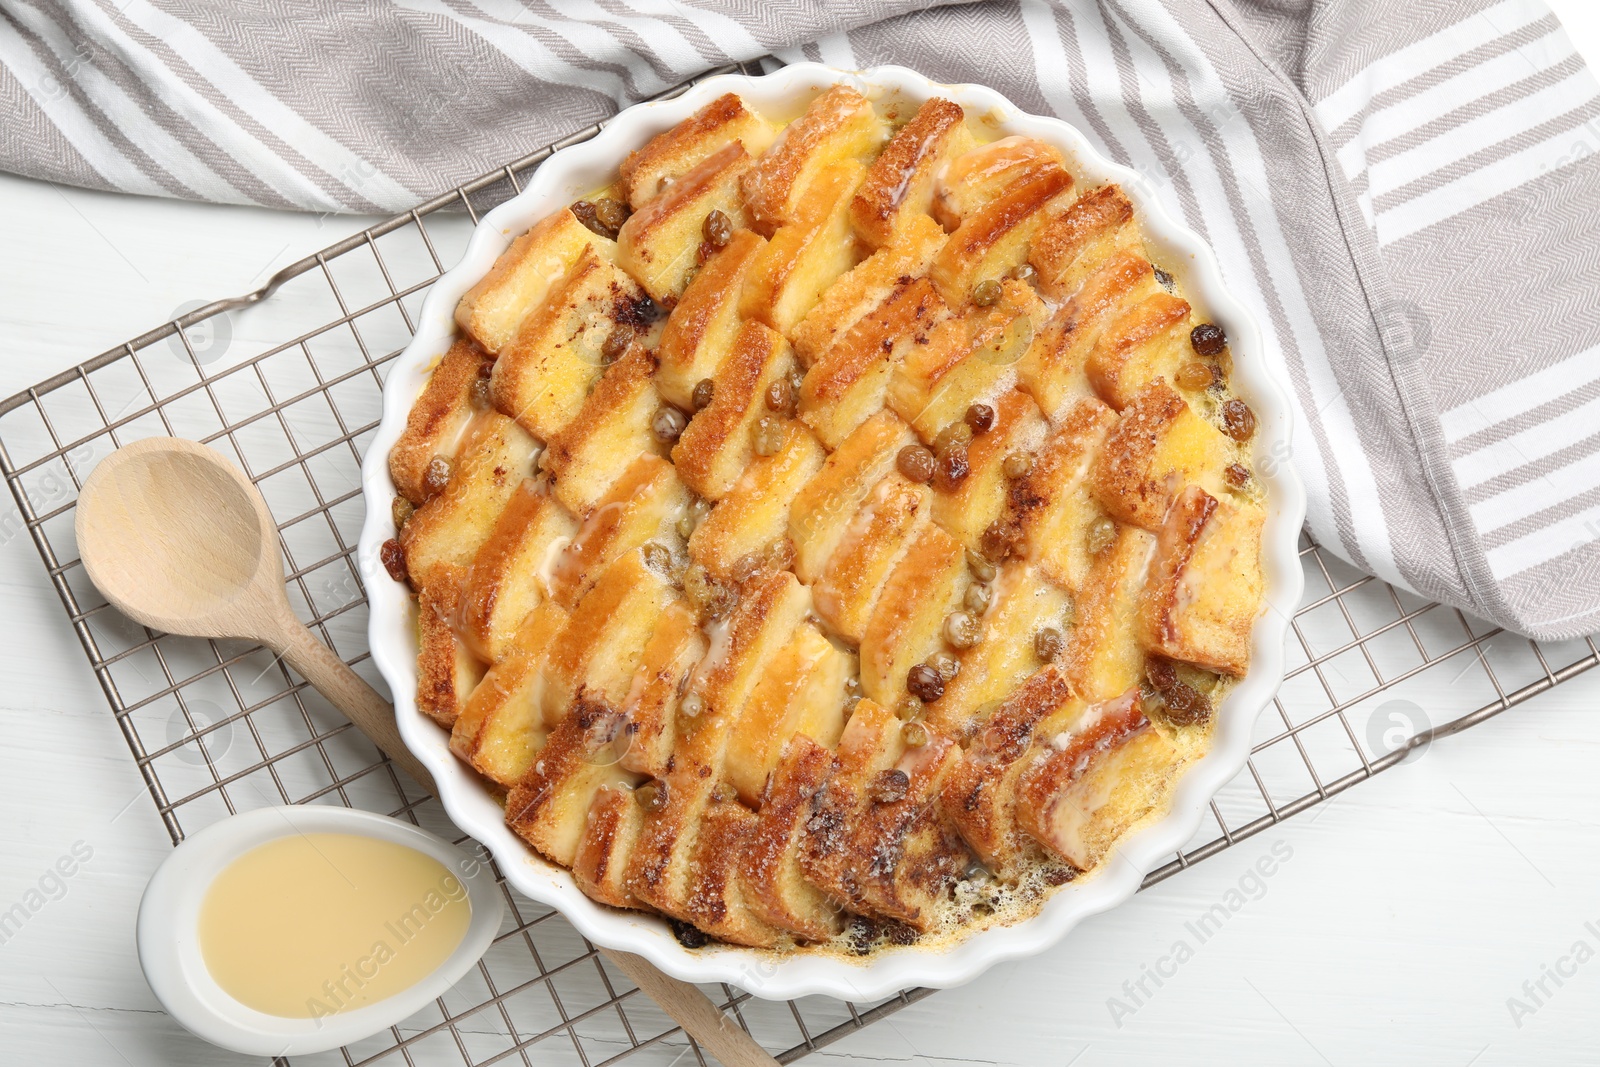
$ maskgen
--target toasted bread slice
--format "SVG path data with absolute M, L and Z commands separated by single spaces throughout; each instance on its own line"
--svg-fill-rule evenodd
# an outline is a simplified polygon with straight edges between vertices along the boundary
M 1082 195 L 1038 230 L 1030 246 L 1029 260 L 1046 292 L 1058 299 L 1069 298 L 1100 265 L 1119 253 L 1143 251 L 1138 225 L 1133 220 L 1133 207 L 1118 186 L 1108 185 Z
M 905 698 L 907 671 L 943 646 L 941 632 L 947 615 L 961 605 L 967 586 L 971 584 L 964 546 L 935 524 L 929 524 L 918 533 L 889 577 L 869 619 L 861 643 L 861 683 L 864 694 L 887 706 L 895 706 Z
M 501 657 L 474 688 L 460 716 L 454 722 L 451 734 L 451 750 L 497 784 L 508 788 L 519 781 L 544 743 L 547 732 L 542 706 L 546 662 L 551 646 L 568 623 L 568 614 L 551 600 L 544 600 L 526 617 Z
M 555 639 L 549 654 L 542 702 L 547 724 L 556 725 L 580 696 L 621 709 L 632 688 L 633 678 L 657 621 L 678 596 L 669 580 L 647 565 L 637 549 L 618 558 L 604 570 L 588 593 L 577 603 L 563 632 Z
M 798 859 L 806 878 L 829 897 L 838 907 L 856 911 L 866 910 L 859 882 L 867 874 L 851 853 L 860 813 L 870 801 L 866 792 L 876 776 L 894 769 L 905 748 L 901 722 L 888 710 L 867 697 L 858 702 L 847 723 L 836 753 L 836 768 L 813 799 L 813 813 L 806 823 Z
M 1036 455 L 1031 472 L 1012 485 L 1006 521 L 1017 524 L 1024 557 L 1034 564 L 1047 578 L 1073 593 L 1083 588 L 1094 559 L 1089 549 L 1090 531 L 1103 513 L 1090 490 L 1090 474 L 1117 416 L 1092 396 L 1073 407 Z
M 1115 519 L 1153 531 L 1160 528 L 1175 494 L 1188 484 L 1199 485 L 1215 496 L 1225 492 L 1223 473 L 1235 454 L 1231 443 L 1220 431 L 1196 414 L 1182 397 L 1159 378 L 1134 397 L 1112 429 L 1091 477 L 1093 491 L 1102 508 Z
M 419 635 L 417 703 L 419 710 L 448 730 L 454 723 L 487 668 L 453 630 L 460 612 L 461 590 L 464 573 L 460 567 L 445 566 L 433 571 L 430 581 L 420 586 L 418 596 L 418 627 Z
M 934 327 L 925 343 L 906 347 L 904 358 L 895 365 L 889 384 L 888 403 L 925 442 L 931 442 L 942 429 L 963 417 L 967 408 L 975 402 L 991 401 L 1016 382 L 1018 361 L 1031 345 L 1036 328 L 1046 311 L 1029 285 L 1010 278 L 1003 283 L 1000 299 L 991 307 L 968 306 L 964 313 Z
M 630 206 L 636 211 L 706 159 L 736 141 L 754 158 L 768 148 L 777 135 L 777 128 L 763 117 L 749 110 L 737 95 L 728 92 L 702 108 L 691 117 L 652 139 L 644 147 L 629 154 L 620 166 L 620 175 Z
M 1116 318 L 1099 338 L 1086 363 L 1086 371 L 1090 382 L 1097 392 L 1111 407 L 1120 410 L 1127 406 L 1136 394 L 1158 378 L 1172 382 L 1189 346 L 1190 306 L 1185 300 L 1162 291 L 1151 295 Z
M 724 212 L 736 228 L 748 227 L 749 222 L 739 190 L 741 177 L 750 171 L 753 160 L 738 141 L 734 141 L 704 159 L 633 213 L 617 234 L 617 261 L 654 299 L 671 308 L 682 294 L 692 269 L 699 265 L 706 217 L 714 210 Z
M 803 582 L 814 583 L 876 485 L 895 468 L 899 450 L 915 441 L 907 426 L 891 411 L 881 411 L 864 422 L 827 457 L 819 472 L 797 493 L 789 509 L 788 534 L 796 549 L 794 570 Z
M 763 238 L 748 229 L 735 232 L 727 245 L 709 258 L 685 290 L 662 332 L 658 349 L 657 388 L 669 402 L 685 410 L 693 410 L 693 389 L 702 379 L 715 379 L 743 324 L 739 311 L 740 299 L 747 275 L 767 244 Z
M 1004 515 L 1013 484 L 1004 474 L 1003 465 L 1006 457 L 1015 452 L 1034 454 L 1044 445 L 1049 429 L 1030 396 L 1016 389 L 1006 389 L 993 400 L 994 424 L 987 432 L 975 436 L 968 447 L 969 474 L 950 489 L 941 484 L 933 499 L 933 519 L 970 549 L 979 550 L 985 529 Z
M 642 815 L 633 789 L 620 785 L 607 785 L 598 789 L 591 804 L 584 829 L 572 861 L 572 875 L 582 891 L 592 899 L 614 907 L 640 909 L 648 907 L 628 890 L 625 879 L 627 865 L 642 825 Z
M 690 559 L 701 564 L 717 579 L 730 578 L 742 560 L 753 554 L 761 558 L 775 541 L 787 535 L 791 504 L 806 483 L 822 468 L 826 454 L 814 436 L 801 424 L 790 427 L 783 450 L 772 456 L 754 458 L 730 491 L 715 506 L 708 517 L 693 531 L 688 543 Z
M 446 488 L 417 509 L 398 535 L 413 584 L 429 584 L 432 571 L 442 566 L 467 567 L 490 536 L 498 519 L 520 484 L 532 475 L 538 443 L 513 421 L 493 411 L 481 412 L 471 425 Z
M 899 281 L 880 307 L 864 316 L 819 356 L 805 375 L 800 394 L 800 415 L 828 448 L 837 448 L 857 427 L 882 409 L 889 394 L 891 374 L 896 364 L 921 347 L 938 343 L 949 347 L 959 344 L 960 326 L 949 326 L 950 314 L 927 279 L 918 279 L 905 283 Z
M 435 457 L 455 458 L 468 427 L 477 412 L 472 402 L 473 386 L 485 364 L 486 353 L 470 339 L 457 339 L 441 360 L 408 415 L 406 427 L 390 452 L 389 469 L 398 492 L 414 505 L 420 505 L 432 495 L 425 483 L 427 468 Z
M 794 366 L 793 352 L 784 337 L 760 322 L 746 322 L 736 337 L 715 383 L 711 402 L 695 414 L 673 448 L 672 457 L 681 478 L 702 497 L 717 501 L 732 488 L 754 456 L 753 431 L 761 417 L 779 417 L 768 408 L 763 397 L 769 385 L 780 376 L 787 376 Z
M 981 281 L 998 279 L 1025 262 L 1032 237 L 1047 220 L 1051 209 L 1070 196 L 1074 178 L 1060 165 L 1040 166 L 1000 191 L 991 202 L 964 219 L 935 258 L 928 275 L 947 302 L 954 306 L 970 301 L 974 287 Z
M 558 210 L 518 237 L 496 261 L 489 273 L 463 296 L 454 315 L 460 328 L 486 350 L 495 354 L 514 336 L 525 317 L 544 303 L 552 288 L 565 279 L 585 249 L 592 249 L 600 257 L 611 262 L 616 260 L 616 243 L 588 229 L 568 210 Z
M 815 797 L 837 770 L 837 762 L 829 749 L 802 734 L 785 742 L 759 810 L 757 823 L 746 847 L 745 892 L 750 905 L 765 921 L 788 931 L 801 940 L 825 941 L 843 930 L 844 916 L 839 906 L 805 877 L 800 860 L 806 825 L 812 816 Z
M 802 115 L 787 126 L 742 181 L 744 196 L 757 231 L 771 235 L 779 226 L 794 220 L 819 173 L 833 163 L 867 158 L 881 146 L 887 131 L 882 120 L 861 93 L 839 84 L 817 96 Z
M 1050 627 L 1065 635 L 1072 605 L 1069 596 L 1026 565 L 1006 564 L 992 585 L 992 603 L 982 618 L 979 642 L 959 654 L 960 672 L 946 684 L 943 697 L 927 707 L 930 720 L 957 739 L 969 737 L 983 718 L 980 710 L 1006 697 L 1045 664 L 1036 651 L 1035 634 Z
M 938 174 L 954 158 L 970 151 L 976 143 L 966 125 L 964 109 L 948 99 L 934 98 L 924 103 L 913 118 L 897 131 L 871 165 L 862 186 L 851 204 L 851 221 L 856 233 L 870 248 L 888 247 L 920 219 L 929 218 Z
M 1139 639 L 1146 649 L 1174 659 L 1235 676 L 1243 676 L 1249 667 L 1251 627 L 1260 611 L 1262 593 L 1260 541 L 1265 512 L 1255 503 L 1217 500 L 1195 485 L 1179 493 L 1161 530 L 1139 613 Z
M 845 722 L 846 683 L 857 671 L 855 656 L 836 647 L 813 626 L 801 625 L 792 641 L 776 654 L 766 674 L 755 687 L 730 737 L 726 759 L 727 777 L 744 803 L 755 809 L 766 790 L 767 779 L 777 763 L 786 740 L 803 735 L 831 748 L 836 744 Z
M 569 714 L 550 731 L 549 737 L 527 771 L 507 796 L 506 823 L 524 840 L 543 855 L 564 866 L 572 867 L 595 797 L 602 788 L 631 785 L 636 779 L 614 760 L 615 740 L 622 723 L 622 715 L 604 701 L 596 701 L 580 695 Z
M 1139 528 L 1123 526 L 1118 529 L 1116 539 L 1095 558 L 1084 588 L 1074 602 L 1073 621 L 1063 658 L 1075 690 L 1088 701 L 1108 701 L 1139 681 L 1143 668 L 1144 656 L 1135 639 L 1139 604 L 1155 538 Z
M 1037 841 L 1082 871 L 1095 867 L 1119 836 L 1166 801 L 1177 763 L 1171 743 L 1144 716 L 1136 689 L 1122 698 L 1097 705 L 1072 734 L 1053 740 L 1050 753 L 1032 764 L 1019 780 L 1016 814 L 1021 826 Z
M 768 948 L 791 942 L 786 932 L 765 921 L 746 898 L 743 873 L 748 863 L 748 849 L 757 829 L 758 817 L 738 801 L 714 795 L 704 810 L 694 848 L 693 875 L 687 907 L 693 925 L 727 943 Z
M 599 499 L 565 546 L 548 560 L 547 570 L 551 596 L 570 611 L 594 584 L 600 574 L 616 559 L 652 541 L 666 548 L 677 544 L 676 524 L 690 505 L 690 495 L 668 461 L 649 453 L 639 455 L 603 497 Z
M 696 849 L 702 818 L 716 793 L 734 794 L 724 780 L 727 740 L 757 682 L 780 649 L 787 645 L 809 609 L 810 594 L 786 571 L 764 573 L 746 584 L 733 614 L 722 624 L 706 655 L 690 677 L 685 695 L 693 705 L 680 704 L 675 725 L 676 741 L 659 788 L 665 793 L 655 810 L 647 812 L 626 882 L 633 893 L 657 909 L 689 922 L 696 920 L 691 900 L 697 888 Z
M 1062 167 L 1064 161 L 1059 149 L 1036 139 L 1020 136 L 1012 136 L 980 146 L 951 160 L 936 179 L 933 207 L 934 215 L 948 231 L 955 231 L 967 220 L 995 201 L 1005 189 L 1033 177 Z
M 879 307 L 910 279 L 925 275 L 935 255 L 946 239 L 945 234 L 931 218 L 921 215 L 905 224 L 896 242 L 874 252 L 830 285 L 800 323 L 790 333 L 800 363 L 808 368 L 855 325 Z
M 909 481 L 897 472 L 891 472 L 876 485 L 864 506 L 851 517 L 821 569 L 813 587 L 817 612 L 838 634 L 859 645 L 886 583 L 915 539 L 931 524 L 931 489 Z
M 529 314 L 502 348 L 491 381 L 494 405 L 537 437 L 547 440 L 573 421 L 604 367 L 603 348 L 611 332 L 619 327 L 634 332 L 647 327 L 655 312 L 643 289 L 612 263 L 589 247 L 584 249 L 569 274 L 552 287 L 549 299 Z
M 743 316 L 761 321 L 788 336 L 814 306 L 827 288 L 858 263 L 859 257 L 848 217 L 849 202 L 861 180 L 865 168 L 855 161 L 842 161 L 821 170 L 794 211 L 792 220 L 777 228 L 746 277 L 740 308 Z
M 660 403 L 652 382 L 654 358 L 640 346 L 634 346 L 619 360 L 607 368 L 585 400 L 577 418 L 550 440 L 540 465 L 550 479 L 553 493 L 573 514 L 586 517 L 643 454 L 661 454 L 665 448 L 651 431 L 651 420 Z
M 818 798 L 799 859 L 808 878 L 843 907 L 904 922 L 924 932 L 936 921 L 937 905 L 968 863 L 969 853 L 944 818 L 938 801 L 939 789 L 959 758 L 960 750 L 951 740 L 930 729 L 925 744 L 908 748 L 899 721 L 885 709 L 866 698 L 859 703 L 839 744 L 839 767 Z M 899 779 L 889 791 L 885 777 Z
M 620 760 L 628 770 L 661 779 L 671 761 L 676 735 L 677 712 L 686 680 L 709 648 L 696 615 L 683 600 L 674 600 L 657 621 L 637 668 L 623 706 L 626 717 L 625 729 L 628 742 Z
M 1094 395 L 1087 371 L 1088 359 L 1106 326 L 1125 308 L 1160 291 L 1149 263 L 1139 251 L 1125 251 L 1102 263 L 1038 333 L 1019 367 L 1022 387 L 1031 393 L 1051 422 L 1059 422 L 1070 409 L 1084 397 Z
M 467 572 L 461 616 L 461 634 L 476 655 L 492 662 L 500 658 L 524 619 L 540 601 L 551 594 L 552 577 L 547 564 L 579 530 L 578 522 L 534 479 L 526 479 L 516 488 Z
M 959 764 L 953 769 L 940 798 L 944 812 L 970 848 L 990 871 L 1003 878 L 1016 877 L 1038 853 L 1038 846 L 1016 826 L 1016 787 L 1029 764 L 1036 728 L 1047 737 L 1054 734 L 1050 724 L 1076 722 L 1086 705 L 1076 696 L 1061 664 L 1044 666 L 1012 691 L 973 735 Z

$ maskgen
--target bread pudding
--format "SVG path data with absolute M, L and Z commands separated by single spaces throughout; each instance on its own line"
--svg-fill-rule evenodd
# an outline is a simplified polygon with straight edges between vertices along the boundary
M 457 338 L 433 369 L 390 456 L 396 535 L 381 551 L 389 575 L 413 589 L 418 607 L 418 707 L 450 734 L 450 749 L 503 796 L 508 826 L 600 903 L 664 915 L 683 942 L 864 953 L 881 944 L 948 938 L 1029 913 L 1057 887 L 1096 870 L 1122 835 L 1164 812 L 1183 769 L 1208 751 L 1218 703 L 1249 667 L 1252 627 L 1262 602 L 1263 495 L 1249 458 L 1256 417 L 1231 391 L 1227 335 L 1184 299 L 1179 281 L 1150 259 L 1133 205 L 1117 186 L 1084 187 L 1059 149 L 1029 137 L 985 138 L 985 124 L 948 99 L 878 104 L 839 84 L 781 127 L 728 93 L 620 161 L 616 180 L 522 233 L 456 308 Z

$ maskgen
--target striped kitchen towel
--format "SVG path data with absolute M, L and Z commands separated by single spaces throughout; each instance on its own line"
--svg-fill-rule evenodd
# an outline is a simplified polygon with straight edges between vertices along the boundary
M 1600 91 L 1542 0 L 1017 0 L 929 9 L 926 3 L 592 1 L 523 5 L 511 0 L 401 0 L 390 6 L 322 1 L 243 7 L 216 0 L 0 0 L 0 167 L 47 180 L 133 192 L 330 211 L 397 211 L 711 66 L 772 53 L 848 67 L 903 63 L 939 80 L 986 82 L 1026 109 L 1072 121 L 1108 155 L 1134 167 L 1168 207 L 1215 246 L 1230 287 L 1254 309 L 1288 374 L 1300 423 L 1293 457 L 1309 489 L 1311 529 L 1322 543 L 1379 577 L 1539 637 L 1564 638 L 1600 629 Z

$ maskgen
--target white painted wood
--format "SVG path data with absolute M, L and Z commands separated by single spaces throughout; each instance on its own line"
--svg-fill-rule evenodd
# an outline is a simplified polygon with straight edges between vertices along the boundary
M 1594 673 L 1424 753 L 1421 758 L 1195 868 L 1089 923 L 1044 958 L 1000 967 L 968 987 L 929 998 L 810 1060 L 817 1063 L 1001 1064 L 1028 1067 L 1117 1064 L 1436 1064 L 1444 1066 L 1594 1063 L 1594 1016 L 1600 1005 L 1600 955 L 1535 1001 L 1523 990 L 1582 941 L 1600 954 L 1600 792 L 1593 787 L 1600 744 L 1600 673 Z M 137 970 L 133 921 L 143 883 L 171 847 L 27 536 L 0 521 L 0 602 L 6 605 L 0 698 L 0 912 L 24 897 L 78 841 L 93 853 L 0 949 L 0 1059 L 8 1064 L 171 1065 L 248 1063 L 195 1041 L 161 1013 Z M 359 228 L 363 222 L 82 192 L 0 175 L 0 330 L 0 395 L 6 395 L 155 325 L 187 301 L 246 291 L 280 266 Z M 1185 926 L 1224 899 L 1275 846 L 1293 853 L 1203 945 Z M 1582 51 L 1600 61 L 1600 16 L 1589 0 L 1551 0 Z M 1121 989 L 1186 939 L 1194 954 L 1137 1006 Z M 465 238 L 465 219 L 429 221 L 447 259 Z M 240 336 L 271 336 L 276 308 L 240 319 Z M 1425 708 L 1447 698 L 1448 674 L 1407 695 Z M 1116 1023 L 1107 1003 L 1114 996 L 1137 1009 Z M 1506 1004 L 1515 996 L 1536 1009 L 1517 1021 Z

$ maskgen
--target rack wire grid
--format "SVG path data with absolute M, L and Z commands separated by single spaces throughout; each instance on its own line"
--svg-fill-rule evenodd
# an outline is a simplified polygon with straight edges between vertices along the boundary
M 409 342 L 423 294 L 460 252 L 480 214 L 521 189 L 523 177 L 556 150 L 595 136 L 601 122 L 287 267 L 256 293 L 204 306 L 0 403 L 0 467 L 17 504 L 0 527 L 28 529 L 174 843 L 231 812 L 269 804 L 340 804 L 390 813 L 464 842 L 436 802 L 405 779 L 353 727 L 266 650 L 245 642 L 180 638 L 143 629 L 107 606 L 83 573 L 72 531 L 76 493 L 94 462 L 131 440 L 165 433 L 206 442 L 234 458 L 266 496 L 282 532 L 290 601 L 321 638 L 381 689 L 366 648 L 366 604 L 354 548 L 363 513 L 358 475 L 364 446 L 377 428 L 385 367 Z M 1293 620 L 1289 673 L 1271 711 L 1261 717 L 1248 767 L 1210 804 L 1211 820 L 1144 884 L 1149 886 L 1397 765 L 1411 749 L 1494 716 L 1596 665 L 1600 654 L 1591 638 L 1556 644 L 1530 642 L 1356 572 L 1306 536 L 1300 550 L 1308 590 Z M 436 1004 L 367 1041 L 301 1063 L 564 1063 L 707 1063 L 705 1054 L 556 913 L 514 893 L 502 880 L 508 920 L 485 959 Z M 726 986 L 705 991 L 784 1064 L 851 1034 L 931 993 L 913 988 L 878 1004 L 854 1004 L 814 996 L 785 1004 L 760 1001 Z M 1441 671 L 1452 675 L 1452 705 L 1423 708 L 1406 694 Z M 708 72 L 754 72 L 755 63 Z

